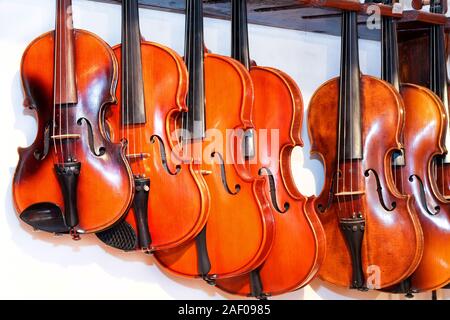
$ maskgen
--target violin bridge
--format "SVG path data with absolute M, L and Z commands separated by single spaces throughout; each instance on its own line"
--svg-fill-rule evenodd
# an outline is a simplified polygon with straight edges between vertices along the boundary
M 58 140 L 69 140 L 73 139 L 74 140 L 82 138 L 80 134 L 64 134 L 62 135 L 55 135 L 51 136 L 51 139 Z
M 145 159 L 150 158 L 150 154 L 148 153 L 139 153 L 135 154 L 128 154 L 126 155 L 127 159 L 131 160 L 136 159 Z

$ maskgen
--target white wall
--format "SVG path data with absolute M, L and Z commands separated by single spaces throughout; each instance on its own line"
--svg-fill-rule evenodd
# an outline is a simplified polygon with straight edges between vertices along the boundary
M 199 281 L 182 279 L 166 275 L 156 265 L 153 259 L 137 253 L 122 253 L 100 245 L 94 236 L 85 236 L 81 242 L 70 241 L 68 237 L 55 239 L 50 235 L 34 232 L 27 226 L 19 222 L 12 205 L 11 186 L 12 175 L 18 159 L 16 147 L 29 145 L 33 141 L 36 130 L 36 122 L 33 116 L 22 107 L 22 95 L 19 72 L 21 56 L 28 43 L 37 36 L 54 28 L 54 0 L 0 0 L 0 135 L 1 139 L 0 176 L 0 201 L 3 205 L 0 209 L 0 298 L 63 298 L 162 299 L 214 299 L 233 298 Z M 337 37 L 251 25 L 250 32 L 252 57 L 258 64 L 280 68 L 292 76 L 302 89 L 306 104 L 314 91 L 320 84 L 339 73 L 340 39 Z M 120 42 L 120 7 L 83 0 L 74 0 L 74 26 L 95 32 L 112 45 Z M 183 54 L 184 16 L 180 15 L 147 10 L 141 10 L 141 30 L 147 39 L 170 46 L 181 54 Z M 308 195 L 320 192 L 323 182 L 322 164 L 309 158 L 309 142 L 304 125 L 303 136 L 306 144 L 303 150 L 296 150 L 294 158 L 294 174 L 301 190 Z M 336 288 L 315 280 L 311 285 L 300 291 L 279 297 L 285 299 L 352 299 L 359 298 L 380 299 L 399 298 L 376 292 L 362 293 Z M 230 50 L 230 29 L 229 22 L 207 19 L 205 26 L 207 47 L 214 52 L 227 55 Z M 360 41 L 362 72 L 378 76 L 380 72 L 379 44 L 375 42 Z M 418 298 L 430 298 L 428 294 Z

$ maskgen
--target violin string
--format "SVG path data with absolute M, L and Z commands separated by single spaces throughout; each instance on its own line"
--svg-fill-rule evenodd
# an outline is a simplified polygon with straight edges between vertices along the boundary
M 126 39 L 125 35 L 126 25 L 124 18 L 124 11 L 123 7 L 121 12 L 122 18 L 122 29 L 123 27 L 121 38 L 122 43 L 120 52 L 121 54 L 121 59 L 120 63 L 121 67 L 120 82 L 120 105 L 117 105 L 120 111 L 119 113 L 120 119 L 121 130 L 120 131 L 120 137 L 125 139 L 127 144 L 126 149 L 126 156 L 129 161 L 129 149 L 125 126 L 126 120 L 125 114 L 127 113 L 127 107 L 125 99 L 126 99 L 125 94 L 125 87 L 126 83 L 125 76 L 125 65 L 124 60 L 126 56 L 126 48 L 125 50 L 126 43 Z M 124 1 L 123 5 L 126 5 L 125 0 Z
M 125 40 L 124 38 L 125 46 L 125 57 L 124 62 L 125 60 L 125 66 L 123 66 L 124 70 L 125 70 L 124 74 L 124 78 L 122 82 L 124 88 L 125 94 L 126 116 L 126 122 L 125 126 L 126 132 L 126 136 L 128 140 L 128 144 L 129 156 L 132 152 L 130 145 L 130 119 L 129 114 L 130 116 L 129 95 L 129 71 L 130 73 L 129 66 L 129 39 L 128 34 L 129 36 L 128 15 L 128 0 L 125 0 L 125 11 L 124 13 L 126 21 L 125 26 Z
M 65 133 L 67 136 L 69 133 L 69 119 L 68 121 L 69 115 L 69 102 L 67 98 L 69 90 L 69 81 L 67 81 L 68 77 L 73 76 L 68 74 L 69 69 L 65 68 L 66 75 L 65 76 L 66 81 L 65 82 L 65 90 L 66 100 L 64 105 L 65 121 L 66 122 Z M 65 6 L 65 15 L 66 21 L 64 21 L 64 42 L 67 47 L 68 38 L 70 37 L 71 27 L 70 14 L 70 10 L 69 6 Z M 64 160 L 69 162 L 71 161 L 72 153 L 71 155 L 72 147 L 72 141 L 69 139 L 65 139 L 67 159 Z M 72 51 L 72 47 L 65 49 L 71 49 Z M 70 94 L 71 99 L 73 94 Z M 66 64 L 70 61 L 66 61 Z M 65 56 L 68 57 L 68 55 Z M 72 71 L 72 69 L 69 70 Z
M 441 170 L 442 183 L 442 194 L 445 198 L 445 173 L 444 169 L 445 165 L 445 160 L 446 156 L 445 154 L 442 158 L 442 162 L 440 166 Z M 441 31 L 439 26 L 439 38 L 440 42 L 439 53 L 439 59 L 440 61 L 439 66 L 444 65 L 444 70 L 446 70 L 445 66 L 445 62 L 441 64 L 442 60 L 442 54 L 445 50 L 444 45 L 441 40 L 443 40 L 441 35 Z M 439 74 L 439 78 L 440 92 L 443 99 L 444 99 L 448 98 L 444 96 L 444 88 L 442 88 L 443 79 L 442 78 L 442 71 L 437 74 Z M 446 132 L 446 136 L 444 137 L 445 141 L 445 146 L 447 146 L 447 131 L 444 132 Z M 445 111 L 448 116 L 448 110 L 445 110 Z M 445 102 L 444 105 L 448 105 Z
M 73 69 L 75 73 L 74 76 L 76 77 L 76 46 L 75 40 L 76 41 L 74 24 L 73 17 L 72 3 L 71 2 L 70 11 L 70 35 L 71 39 L 73 42 L 72 51 L 73 49 L 73 57 L 72 55 L 74 65 L 74 69 Z M 69 161 L 77 161 L 77 150 L 78 140 L 76 139 L 75 138 L 71 144 L 71 156 L 70 154 L 71 160 Z M 74 93 L 76 98 L 78 94 L 76 83 L 75 81 L 74 89 L 75 91 Z M 69 119 L 67 116 L 67 128 L 69 128 L 68 123 L 69 123 Z M 78 101 L 77 99 L 74 101 Z M 76 117 L 75 120 L 76 122 Z M 76 82 L 76 78 L 75 79 Z
M 352 103 L 352 108 L 349 112 L 351 126 L 350 127 L 351 142 L 350 149 L 352 157 L 350 164 L 350 192 L 358 191 L 359 180 L 360 176 L 360 158 L 353 159 L 355 148 L 354 126 L 353 126 L 355 114 L 353 107 L 355 100 L 359 105 L 356 107 L 360 108 L 360 99 L 353 100 L 353 93 L 357 90 L 359 90 L 359 85 L 360 81 L 359 76 L 359 59 L 358 44 L 357 27 L 356 15 L 352 12 L 350 15 L 349 28 L 351 28 L 350 37 L 350 44 L 356 44 L 348 47 L 353 51 L 349 53 L 350 61 L 350 75 L 351 79 L 350 83 L 349 92 Z M 357 205 L 359 205 L 360 197 L 356 195 L 356 201 L 354 200 L 353 195 L 350 196 L 351 202 L 352 215 L 356 213 L 355 201 Z M 357 85 L 355 88 L 354 76 L 357 71 Z M 353 170 L 356 170 L 356 179 L 353 178 Z M 361 122 L 361 119 L 357 120 Z
M 133 154 L 135 155 L 137 154 L 136 149 L 137 148 L 136 143 L 136 126 L 138 126 L 136 123 L 136 117 L 135 113 L 136 107 L 136 96 L 133 88 L 130 93 L 130 99 L 132 104 L 131 113 L 132 118 L 132 122 L 130 130 L 132 129 L 133 143 Z M 131 43 L 130 46 L 131 57 L 130 58 L 130 66 L 132 71 L 132 75 L 131 79 L 136 79 L 136 68 L 135 50 L 133 50 L 133 46 L 136 43 Z M 134 22 L 132 19 L 130 22 L 131 31 L 130 29 L 130 35 L 131 41 L 135 40 L 133 37 L 135 36 L 134 31 Z M 129 0 L 129 4 L 128 9 L 130 15 L 131 8 L 133 0 Z M 138 161 L 140 159 L 135 159 Z
M 52 136 L 54 151 L 54 163 L 58 158 L 58 151 L 57 144 L 55 136 L 56 136 L 56 105 L 57 105 L 56 101 L 57 75 L 57 61 L 58 60 L 54 59 L 53 74 L 53 115 L 52 132 Z M 58 49 L 57 45 L 58 31 L 58 25 L 57 21 L 58 17 L 58 3 L 56 6 L 55 20 L 56 18 L 54 37 L 53 36 L 54 43 L 54 47 L 55 57 L 57 57 L 56 53 Z
M 59 48 L 58 46 L 59 54 L 59 71 L 58 69 L 59 75 L 59 89 L 58 114 L 58 127 L 58 135 L 61 136 L 62 132 L 62 121 L 61 117 L 62 111 L 61 105 L 62 101 L 62 67 L 61 63 L 62 51 L 62 36 L 61 34 L 62 30 L 59 30 L 59 36 L 58 34 L 59 44 Z M 61 153 L 61 157 L 60 161 L 64 162 L 64 152 L 63 148 L 62 139 L 60 138 L 59 137 L 59 141 Z M 58 15 L 61 15 L 61 7 L 60 7 L 58 11 Z M 57 28 L 61 29 L 61 24 L 62 26 L 61 20 Z M 62 6 L 62 3 L 59 5 Z
M 133 5 L 132 0 L 128 0 L 128 17 L 130 18 L 129 25 L 130 29 L 129 30 L 129 39 L 131 43 L 129 43 L 130 53 L 129 59 L 130 59 L 128 67 L 131 68 L 131 79 L 136 79 L 136 60 L 134 47 L 137 43 L 134 43 L 134 24 L 135 22 L 130 15 Z M 131 112 L 131 119 L 130 130 L 133 140 L 133 155 L 136 156 L 137 154 L 136 136 L 138 130 L 136 130 L 138 124 L 136 124 L 136 113 L 135 115 L 136 109 L 136 97 L 134 89 L 129 84 L 130 92 Z M 141 162 L 139 158 L 135 158 L 135 161 Z
M 354 192 L 353 191 L 353 166 L 354 136 L 354 128 L 353 124 L 354 112 L 353 105 L 354 103 L 352 98 L 352 105 L 351 103 L 352 108 L 349 112 L 350 124 L 351 122 L 350 129 L 350 136 L 351 140 L 350 147 L 350 154 L 352 155 L 352 159 L 350 161 L 350 193 Z M 355 89 L 357 89 L 353 87 L 353 80 L 354 74 L 353 76 L 355 66 L 353 64 L 357 62 L 352 60 L 354 52 L 350 52 L 350 60 L 351 74 L 350 72 L 351 81 L 349 82 L 350 86 L 349 91 L 351 96 Z M 350 22 L 351 26 L 350 39 L 350 43 L 353 44 L 353 42 L 359 40 L 355 40 L 354 37 L 353 29 L 356 24 L 353 20 L 353 14 L 350 14 L 352 18 Z M 350 197 L 351 201 L 352 214 L 355 213 L 355 208 L 352 194 Z M 357 169 L 359 165 L 359 160 L 355 160 L 357 161 Z M 357 170 L 357 178 L 359 177 L 359 170 Z M 350 47 L 352 50 L 357 48 Z M 355 54 L 358 54 L 357 50 Z
M 342 145 L 342 137 L 343 121 L 342 115 L 344 106 L 345 96 L 345 87 L 342 89 L 345 84 L 345 63 L 346 49 L 346 45 L 342 37 L 341 42 L 341 63 L 340 86 L 340 90 L 338 112 L 338 136 L 337 159 L 336 182 L 336 196 L 338 204 L 339 212 L 341 211 L 341 202 L 339 194 L 339 187 L 343 176 L 341 172 L 341 165 L 340 161 Z M 341 24 L 341 32 L 343 38 L 346 33 L 345 13 L 342 13 Z
M 143 62 L 142 49 L 142 42 L 141 40 L 142 36 L 140 30 L 139 8 L 137 0 L 132 0 L 135 2 L 137 14 L 135 23 L 137 24 L 137 30 L 139 30 L 138 35 L 139 36 L 137 40 L 138 42 L 138 52 L 140 59 L 140 64 L 141 76 L 140 81 L 142 82 L 140 87 L 142 90 L 141 94 L 143 99 L 142 102 L 143 103 L 142 107 L 145 108 L 146 106 L 145 92 L 143 84 L 144 78 L 144 70 L 142 60 Z M 139 124 L 138 136 L 138 140 L 139 152 L 141 153 L 140 166 L 140 174 L 145 178 L 145 168 L 144 163 L 145 159 L 144 156 L 143 139 L 144 141 L 143 134 L 143 128 L 145 125 L 146 121 L 143 122 L 145 123 Z M 144 112 L 144 116 L 146 119 L 147 114 L 148 113 Z M 150 87 L 153 88 L 153 85 Z M 153 60 L 153 55 L 152 58 Z

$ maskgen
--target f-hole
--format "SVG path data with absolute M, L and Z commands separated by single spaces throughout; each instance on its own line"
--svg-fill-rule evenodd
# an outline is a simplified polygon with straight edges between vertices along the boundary
M 277 197 L 276 192 L 276 188 L 274 178 L 272 173 L 270 169 L 265 167 L 264 167 L 259 170 L 258 174 L 261 176 L 267 175 L 267 176 L 269 180 L 270 192 L 272 203 L 277 212 L 281 213 L 285 213 L 289 210 L 290 206 L 291 205 L 287 202 L 286 201 L 283 205 L 284 209 L 282 211 L 278 205 Z
M 367 179 L 369 177 L 371 172 L 372 172 L 376 180 L 377 186 L 377 191 L 379 199 L 379 201 L 383 208 L 387 211 L 393 211 L 396 207 L 396 203 L 395 201 L 391 203 L 391 208 L 388 208 L 383 198 L 382 191 L 383 188 L 382 187 L 380 182 L 379 177 L 376 171 L 372 169 L 367 169 L 364 174 Z
M 221 177 L 222 183 L 225 189 L 228 193 L 232 195 L 236 195 L 240 192 L 241 188 L 242 187 L 238 184 L 237 184 L 234 186 L 235 190 L 233 191 L 230 189 L 227 180 L 226 172 L 225 168 L 223 158 L 221 154 L 217 152 L 214 152 L 210 154 L 213 159 L 216 155 L 218 157 L 220 162 L 219 162 L 221 170 Z
M 80 127 L 83 123 L 83 119 L 85 123 L 86 123 L 88 131 L 88 141 L 91 152 L 93 154 L 98 157 L 105 155 L 106 149 L 104 146 L 100 146 L 97 151 L 94 144 L 94 139 L 92 126 L 89 120 L 83 117 L 79 119 L 78 119 L 77 123 Z
M 408 180 L 412 183 L 414 180 L 415 177 L 418 182 L 420 187 L 420 201 L 428 214 L 433 216 L 438 214 L 440 211 L 440 206 L 435 206 L 434 208 L 435 212 L 431 212 L 428 207 L 428 205 L 426 201 L 425 191 L 424 189 L 423 182 L 420 177 L 414 174 L 410 176 Z
M 51 122 L 47 124 L 44 129 L 44 143 L 43 150 L 41 151 L 37 149 L 33 153 L 36 160 L 42 160 L 48 155 L 50 143 L 50 136 L 51 138 L 50 132 L 50 128 L 52 124 Z
M 176 170 L 175 172 L 171 171 L 169 167 L 168 168 L 167 157 L 165 147 L 165 146 L 161 138 L 162 137 L 156 136 L 158 135 L 153 135 L 152 137 L 151 135 L 150 142 L 154 144 L 157 140 L 159 143 L 161 159 L 162 164 L 167 173 L 173 176 L 177 175 L 181 171 L 181 167 L 180 165 L 176 165 Z
M 337 179 L 338 181 L 338 175 L 340 178 L 341 174 L 341 173 L 337 171 L 333 176 L 332 178 L 332 182 L 329 190 L 328 201 L 326 205 L 320 204 L 317 205 L 317 210 L 318 208 L 319 212 L 323 213 L 328 209 L 330 208 L 333 200 L 336 187 Z

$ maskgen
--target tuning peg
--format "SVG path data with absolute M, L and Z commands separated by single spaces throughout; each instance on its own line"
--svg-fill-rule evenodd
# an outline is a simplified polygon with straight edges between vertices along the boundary
M 430 5 L 431 1 L 429 0 L 412 0 L 412 4 L 411 2 L 412 7 L 416 10 L 421 10 L 423 6 L 425 6 Z

